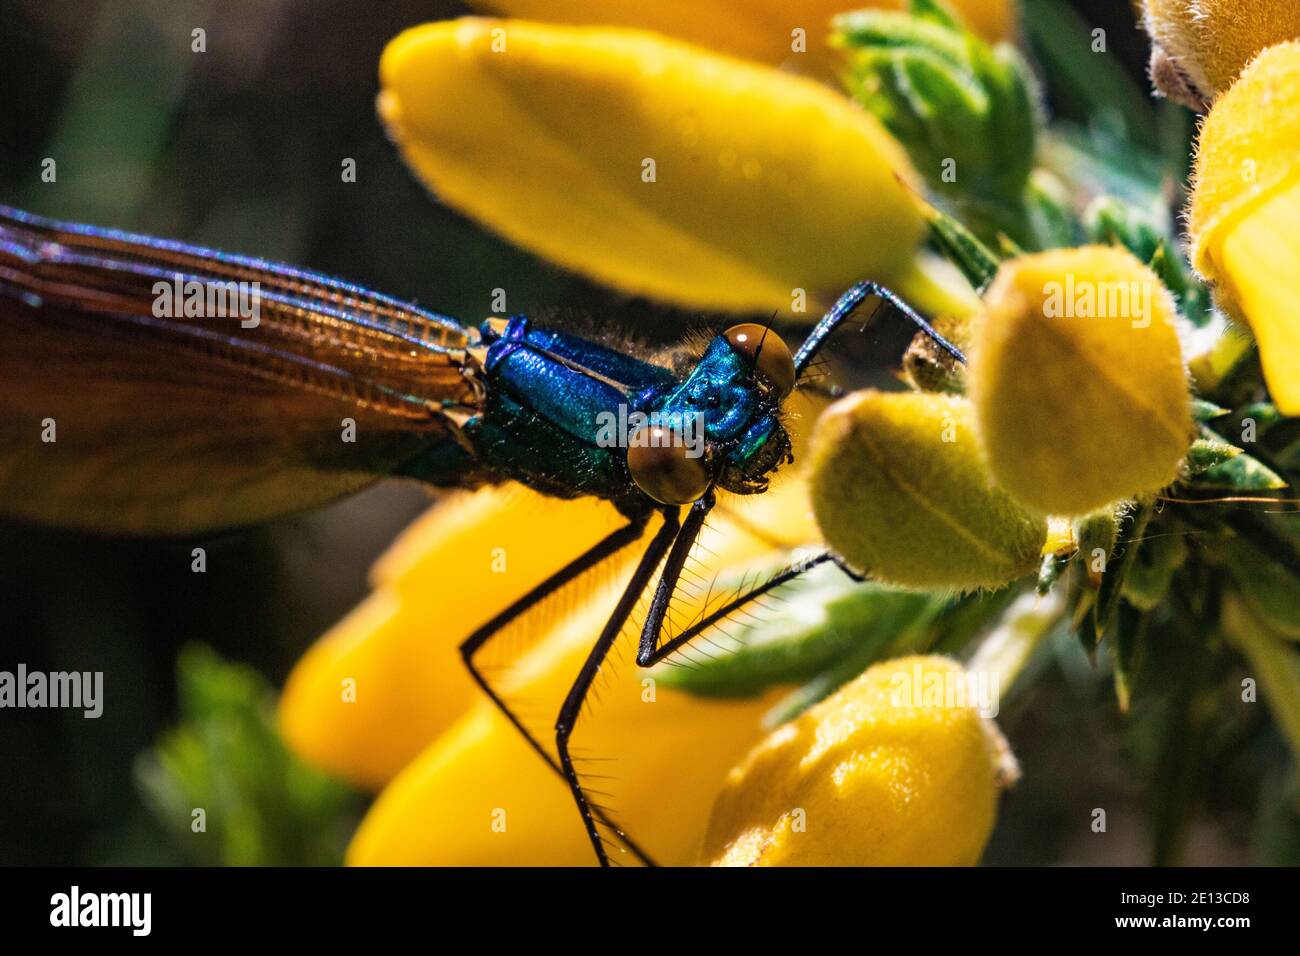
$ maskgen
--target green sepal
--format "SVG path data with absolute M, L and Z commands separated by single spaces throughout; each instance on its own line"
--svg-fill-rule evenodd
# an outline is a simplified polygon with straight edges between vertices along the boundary
M 1193 477 L 1189 483 L 1189 487 L 1240 492 L 1258 492 L 1282 490 L 1289 487 L 1287 482 L 1274 471 L 1249 454 L 1242 453 Z
M 1185 470 L 1188 476 L 1200 475 L 1243 454 L 1242 449 L 1221 440 L 1213 438 L 1197 438 L 1189 447 L 1184 463 Z
M 1198 423 L 1204 424 L 1230 414 L 1230 409 L 1223 408 L 1213 403 L 1200 399 L 1192 399 L 1192 411 L 1194 420 Z

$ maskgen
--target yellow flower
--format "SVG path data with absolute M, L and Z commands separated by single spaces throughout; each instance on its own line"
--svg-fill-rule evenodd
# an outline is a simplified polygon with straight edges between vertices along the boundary
M 867 7 L 904 10 L 909 0 L 804 0 L 796 4 L 770 0 L 618 0 L 482 0 L 476 5 L 506 16 L 562 23 L 639 27 L 741 57 L 773 64 L 800 65 L 803 56 L 791 48 L 799 39 L 795 31 L 801 29 L 807 55 L 819 65 L 828 58 L 827 26 L 833 15 Z M 973 30 L 990 42 L 1014 39 L 1018 9 L 1015 0 L 953 0 L 951 6 Z
M 309 650 L 290 674 L 278 708 L 281 733 L 292 748 L 312 764 L 365 787 L 381 787 L 463 713 L 478 695 L 457 650 L 460 640 L 556 569 L 554 554 L 545 543 L 560 540 L 576 555 L 625 522 L 610 505 L 591 498 L 559 503 L 518 486 L 454 496 L 409 528 L 373 571 L 374 592 Z
M 969 589 L 999 587 L 1036 569 L 1046 535 L 1046 522 L 1031 515 L 991 482 L 976 445 L 970 403 L 962 397 L 936 394 L 863 391 L 836 402 L 818 421 L 809 458 L 813 508 L 827 541 L 852 564 L 879 580 L 908 587 Z
M 871 116 L 820 83 L 639 31 L 468 18 L 410 29 L 391 42 L 382 56 L 379 112 L 410 166 L 439 198 L 535 253 L 624 290 L 696 308 L 791 311 L 802 289 L 810 311 L 863 276 L 888 281 L 923 301 L 930 281 L 919 275 L 914 253 L 925 229 L 916 204 L 901 182 L 919 183 L 902 149 Z
M 995 480 L 1023 504 L 1044 514 L 1081 515 L 1123 498 L 1154 492 L 1173 481 L 1193 435 L 1189 388 L 1175 323 L 1176 307 L 1160 279 L 1127 251 L 1105 245 L 1027 255 L 1004 264 L 985 297 L 985 308 L 975 324 L 968 376 L 980 441 Z
M 1151 76 L 1156 85 L 1164 94 L 1197 110 L 1203 110 L 1235 80 L 1245 66 L 1263 49 L 1282 41 L 1300 38 L 1300 5 L 1293 0 L 1144 0 L 1143 22 L 1153 42 Z
M 568 789 L 488 700 L 481 699 L 451 729 L 439 737 L 387 786 L 363 822 L 347 855 L 353 865 L 586 865 L 595 861 Z M 686 863 L 694 858 L 711 800 L 728 768 L 761 733 L 760 717 L 774 700 L 712 701 L 644 683 L 649 676 L 624 658 L 605 670 L 612 675 L 600 688 L 600 700 L 581 721 L 574 741 L 584 754 L 617 759 L 617 774 L 589 782 L 634 837 L 663 863 Z M 618 596 L 612 586 L 565 618 L 500 679 L 505 696 L 539 718 L 533 723 L 545 745 L 553 744 L 553 716 Z M 733 502 L 727 507 L 742 507 L 746 527 L 773 528 L 797 540 L 815 540 L 816 533 L 806 513 L 806 490 L 800 481 L 787 481 L 753 502 Z M 770 551 L 771 544 L 721 515 L 700 545 L 724 565 L 736 565 Z M 607 577 L 611 586 L 626 576 L 633 556 Z M 680 603 L 686 618 L 695 612 L 684 594 Z M 550 550 L 548 540 L 539 540 L 538 551 Z M 381 736 L 388 728 L 374 726 L 369 732 Z
M 1295 225 L 1300 221 L 1300 43 L 1283 43 L 1262 53 L 1214 106 L 1201 131 L 1189 220 L 1194 265 L 1215 287 L 1217 301 L 1232 317 L 1249 324 L 1256 338 L 1267 383 L 1278 408 L 1287 415 L 1300 415 L 1300 321 L 1296 311 L 1300 296 L 1300 236 Z
M 722 866 L 911 865 L 972 865 L 977 863 L 994 825 L 998 788 L 1016 777 L 1015 764 L 997 727 L 975 708 L 984 704 L 970 694 L 979 684 L 969 680 L 959 664 L 941 657 L 910 657 L 879 663 L 795 720 L 775 730 L 733 769 L 713 808 L 703 849 L 703 859 Z

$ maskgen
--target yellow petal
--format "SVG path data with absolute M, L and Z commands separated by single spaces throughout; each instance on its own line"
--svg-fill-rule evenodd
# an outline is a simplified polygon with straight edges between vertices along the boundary
M 994 824 L 999 784 L 1015 777 L 1014 763 L 996 727 L 963 697 L 973 688 L 959 664 L 941 657 L 910 657 L 879 663 L 795 720 L 775 730 L 733 769 L 712 811 L 702 857 L 718 866 L 904 865 L 973 865 L 978 861 Z
M 420 26 L 393 39 L 382 56 L 379 112 L 410 166 L 441 199 L 545 258 L 629 292 L 661 298 L 686 306 L 736 310 L 790 310 L 797 289 L 819 304 L 865 276 L 888 282 L 908 271 L 924 228 L 914 202 L 896 177 L 917 182 L 903 151 L 874 118 L 821 84 L 643 32 L 472 18 Z
M 814 436 L 810 460 L 813 508 L 827 541 L 852 564 L 880 580 L 908 587 L 939 589 L 996 588 L 1029 573 L 1038 566 L 1047 523 L 1031 515 L 991 482 L 976 445 L 970 403 L 962 397 L 934 394 L 863 391 L 840 400 L 821 417 Z
M 778 65 L 803 67 L 805 58 L 821 64 L 828 61 L 827 26 L 834 15 L 862 8 L 905 9 L 908 0 L 804 0 L 796 5 L 778 0 L 622 0 L 612 3 L 607 0 L 482 0 L 477 5 L 502 15 L 561 23 L 641 27 L 730 54 Z M 991 42 L 1014 39 L 1018 10 L 1015 0 L 953 0 L 952 7 L 974 31 Z M 797 41 L 796 30 L 802 30 L 805 53 L 796 52 L 791 46 Z
M 347 859 L 354 865 L 557 865 L 595 862 L 568 790 L 488 701 L 482 701 L 446 734 L 439 738 L 385 789 L 356 834 Z M 693 860 L 712 798 L 727 769 L 760 734 L 759 718 L 773 700 L 709 701 L 659 687 L 648 701 L 645 673 L 631 664 L 624 646 L 617 662 L 604 668 L 598 703 L 584 717 L 575 736 L 575 748 L 618 771 L 592 783 L 632 836 L 665 864 Z M 553 716 L 618 596 L 612 586 L 567 619 L 513 667 L 499 685 L 507 697 L 540 715 L 534 723 L 548 746 L 553 744 Z M 793 482 L 757 498 L 745 515 L 745 526 L 790 531 L 804 521 L 805 501 L 801 483 Z M 771 545 L 720 515 L 701 546 L 726 565 L 768 552 Z M 626 577 L 629 562 L 610 575 L 611 585 Z M 680 608 L 687 619 L 694 613 L 684 597 Z
M 968 377 L 981 443 L 994 479 L 1024 505 L 1045 514 L 1081 515 L 1123 498 L 1154 492 L 1174 480 L 1193 433 L 1188 383 L 1175 323 L 1176 309 L 1170 294 L 1158 277 L 1128 252 L 1112 247 L 1094 246 L 1025 256 L 1004 264 L 986 296 L 986 308 L 975 323 Z
M 380 787 L 465 711 L 477 693 L 465 669 L 457 646 L 469 633 L 558 568 L 554 542 L 562 540 L 575 557 L 624 521 L 611 506 L 591 498 L 560 502 L 514 486 L 457 496 L 436 507 L 403 534 L 376 568 L 377 590 L 314 645 L 292 670 L 279 704 L 279 728 L 288 745 L 309 763 L 366 787 Z
M 1300 38 L 1300 5 L 1293 0 L 1144 0 L 1143 23 L 1153 40 L 1152 78 L 1165 94 L 1196 109 L 1203 109 L 1218 95 L 1228 88 L 1243 69 L 1259 52 L 1276 43 Z
M 1201 132 L 1190 217 L 1194 264 L 1214 285 L 1219 304 L 1236 318 L 1249 324 L 1258 343 L 1266 378 L 1275 402 L 1286 415 L 1300 415 L 1300 321 L 1295 314 L 1300 288 L 1300 238 L 1295 229 L 1300 210 L 1300 42 L 1274 46 L 1257 58 L 1209 114 Z

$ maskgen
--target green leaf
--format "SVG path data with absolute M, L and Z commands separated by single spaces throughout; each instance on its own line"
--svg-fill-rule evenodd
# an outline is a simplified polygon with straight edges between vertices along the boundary
M 1224 596 L 1223 625 L 1226 635 L 1251 665 L 1248 675 L 1257 679 L 1261 699 L 1269 709 L 1292 751 L 1293 758 L 1300 758 L 1300 656 L 1293 645 L 1273 629 L 1248 606 L 1229 593 Z
M 1067 555 L 1051 554 L 1044 557 L 1041 565 L 1036 584 L 1036 593 L 1043 596 L 1051 592 L 1062 575 L 1076 555 L 1072 553 Z
M 734 651 L 691 657 L 690 666 L 659 665 L 653 674 L 659 682 L 703 697 L 753 697 L 774 685 L 806 682 L 833 668 L 843 660 L 873 660 L 898 634 L 921 619 L 931 617 L 946 602 L 930 595 L 894 589 L 879 584 L 849 582 L 835 566 L 824 565 L 807 574 L 805 587 L 771 616 L 748 624 L 749 618 L 739 617 L 728 629 L 736 647 Z M 739 580 L 718 582 L 721 589 L 738 586 Z
M 1147 626 L 1148 618 L 1137 607 L 1121 604 L 1116 614 L 1113 645 L 1114 675 L 1114 685 L 1118 706 L 1121 713 L 1128 713 L 1130 707 L 1133 683 L 1139 653 Z
M 1189 486 L 1201 489 L 1215 489 L 1239 492 L 1257 492 L 1282 490 L 1288 487 L 1288 483 L 1275 472 L 1251 455 L 1242 453 L 1195 476 Z
M 1000 44 L 996 49 L 928 2 L 910 14 L 870 9 L 842 15 L 833 19 L 832 44 L 849 52 L 848 86 L 851 94 L 895 135 L 935 191 L 962 205 L 962 215 L 980 235 L 990 238 L 1003 230 L 1019 239 L 1026 234 L 1025 190 L 1035 162 L 1041 100 L 1034 75 L 1014 47 Z
M 1053 175 L 1045 170 L 1036 170 L 1030 177 L 1025 194 L 1025 207 L 1034 247 L 1039 250 L 1074 247 L 1079 244 L 1081 230 L 1070 205 L 1070 201 L 1065 189 Z
M 950 29 L 955 30 L 960 28 L 960 20 L 950 9 L 936 0 L 911 0 L 909 11 L 915 18 L 936 23 Z
M 1163 189 L 1163 171 L 1157 160 L 1102 127 L 1079 127 L 1058 120 L 1040 134 L 1039 160 L 1041 164 L 1070 186 L 1072 193 L 1086 203 L 1096 196 L 1110 195 L 1138 209 L 1165 233 L 1170 234 L 1173 226 L 1167 210 L 1167 201 Z
M 1266 622 L 1279 634 L 1293 640 L 1300 640 L 1300 577 L 1291 573 L 1269 555 L 1244 539 L 1236 538 L 1225 542 L 1223 546 L 1229 570 L 1254 614 Z
M 1024 0 L 1023 18 L 1030 43 L 1051 82 L 1053 101 L 1071 107 L 1076 113 L 1094 120 L 1105 116 L 1116 121 L 1130 141 L 1154 147 L 1150 131 L 1155 129 L 1154 117 L 1148 98 L 1130 78 L 1120 58 L 1110 52 L 1094 52 L 1092 28 L 1070 5 L 1059 0 Z
M 1176 574 L 1186 561 L 1188 550 L 1184 535 L 1179 532 L 1160 531 L 1149 535 L 1138 553 L 1137 558 L 1129 567 L 1123 583 L 1122 592 L 1124 599 L 1136 609 L 1146 612 L 1154 610 L 1166 597 Z
M 1100 641 L 1113 621 L 1122 594 L 1124 582 L 1144 543 L 1146 531 L 1154 512 L 1151 504 L 1138 504 L 1127 510 L 1121 517 L 1118 532 L 1117 555 L 1108 562 L 1100 584 L 1097 601 L 1092 614 L 1095 639 Z
M 956 219 L 931 206 L 922 209 L 929 225 L 932 237 L 939 249 L 963 274 L 972 287 L 981 293 L 995 277 L 1002 260 Z
M 285 747 L 275 730 L 272 691 L 255 671 L 242 665 L 224 663 L 209 647 L 188 646 L 179 657 L 178 671 L 181 723 L 136 761 L 136 781 L 148 805 L 173 836 L 180 851 L 198 863 L 226 865 L 335 865 L 341 862 L 344 845 L 355 824 L 358 800 L 345 786 L 301 764 Z

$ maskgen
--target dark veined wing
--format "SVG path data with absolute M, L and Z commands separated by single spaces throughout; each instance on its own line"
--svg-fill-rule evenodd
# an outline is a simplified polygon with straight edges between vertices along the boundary
M 459 361 L 474 334 L 447 318 L 309 271 L 164 240 L 50 220 L 0 206 L 0 511 L 19 518 L 112 532 L 170 534 L 247 524 L 318 505 L 354 490 L 457 439 L 443 408 L 474 405 L 475 397 Z M 356 423 L 351 442 L 344 421 Z

